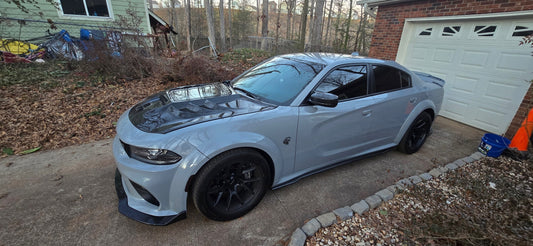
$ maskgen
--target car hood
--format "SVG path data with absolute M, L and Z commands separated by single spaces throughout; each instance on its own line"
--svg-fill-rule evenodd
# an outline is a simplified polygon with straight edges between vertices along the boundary
M 180 87 L 161 92 L 153 95 L 133 107 L 130 111 L 128 116 L 133 125 L 142 131 L 152 133 L 167 133 L 188 126 L 203 122 L 273 109 L 275 106 L 258 101 L 236 93 L 227 83 L 213 83 L 207 84 Z

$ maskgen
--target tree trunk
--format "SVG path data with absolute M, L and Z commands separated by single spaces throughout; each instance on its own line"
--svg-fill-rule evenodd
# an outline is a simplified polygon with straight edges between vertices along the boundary
M 281 26 L 280 20 L 281 10 L 281 5 L 279 1 L 278 2 L 276 24 L 276 31 L 275 46 L 275 50 L 276 54 L 278 52 L 279 42 L 279 30 Z
M 208 28 L 208 37 L 212 55 L 216 57 L 217 56 L 216 49 L 215 29 L 212 2 L 209 0 L 204 0 L 204 4 L 206 11 L 207 22 Z
M 316 0 L 311 0 L 311 3 L 309 7 L 310 9 L 310 15 L 309 22 L 310 20 L 309 27 L 309 32 L 308 37 L 309 37 L 307 45 L 308 48 L 310 48 L 312 39 L 314 34 L 314 24 L 315 16 L 314 12 L 315 8 L 315 4 Z
M 361 32 L 363 21 L 363 13 L 364 9 L 362 7 L 361 10 L 361 14 L 359 18 L 359 25 L 358 29 L 356 33 L 355 40 L 354 51 L 359 51 L 359 39 Z
M 304 0 L 304 3 L 301 17 L 300 34 L 299 38 L 300 42 L 300 49 L 301 51 L 305 51 L 305 44 L 306 34 L 307 22 L 307 18 L 308 10 L 309 0 Z
M 293 39 L 295 35 L 295 32 L 297 31 L 296 26 L 296 18 L 293 16 L 292 20 L 290 37 L 292 38 L 290 39 Z M 300 36 L 299 35 L 299 33 L 296 33 L 296 35 Z M 293 14 L 294 12 L 294 6 L 293 8 Z
M 261 20 L 260 9 L 260 0 L 256 0 L 256 7 L 257 5 L 256 13 L 257 17 L 256 24 L 256 35 L 257 35 L 261 34 L 259 32 L 260 18 Z
M 367 18 L 368 16 L 366 12 L 364 12 L 363 17 L 363 23 L 361 35 L 361 42 L 360 40 L 361 47 L 360 49 L 361 53 L 365 54 L 367 52 L 365 51 L 366 45 L 366 32 Z
M 331 0 L 330 2 L 328 14 L 328 17 L 326 30 L 325 39 L 324 41 L 326 46 L 330 45 L 329 44 L 329 32 L 330 28 L 331 18 L 333 3 L 334 0 Z
M 347 46 L 349 39 L 349 33 L 351 22 L 353 7 L 353 0 L 350 0 L 349 13 L 348 17 L 346 23 L 347 21 L 345 36 L 344 40 L 344 44 L 343 49 L 344 47 L 344 52 L 348 51 L 347 50 Z
M 219 2 L 219 6 L 220 32 L 220 40 L 221 38 L 220 50 L 221 52 L 225 52 L 226 50 L 226 44 L 225 25 L 224 4 L 224 0 L 220 0 Z
M 232 0 L 228 0 L 228 27 L 229 45 L 229 49 L 231 49 L 233 48 L 232 39 Z
M 311 51 L 321 51 L 321 45 L 323 24 L 323 17 L 324 1 L 326 0 L 316 0 L 315 12 L 315 16 L 313 26 L 313 33 L 311 39 Z
M 287 30 L 286 39 L 290 40 L 291 38 L 292 40 L 292 29 L 291 29 L 293 22 L 292 24 L 291 20 L 293 16 L 293 11 L 295 3 L 295 0 L 288 0 L 287 3 Z
M 261 48 L 262 50 L 266 50 L 267 49 L 267 45 L 268 27 L 268 11 L 269 7 L 268 0 L 263 0 L 262 13 L 262 17 L 261 15 L 262 21 L 262 32 L 261 32 L 263 39 L 262 38 Z
M 191 9 L 190 0 L 186 0 L 185 13 L 186 11 L 186 32 L 187 46 L 187 50 L 190 52 L 192 52 L 191 35 Z
M 340 20 L 342 13 L 342 8 L 343 0 L 341 0 L 339 4 L 338 3 L 337 17 L 335 25 L 335 29 L 334 40 L 335 42 L 338 38 L 338 34 L 340 27 Z M 335 46 L 338 47 L 340 46 Z

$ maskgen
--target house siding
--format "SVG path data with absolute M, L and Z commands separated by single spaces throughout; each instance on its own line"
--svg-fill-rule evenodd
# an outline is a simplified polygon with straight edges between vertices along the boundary
M 369 56 L 389 60 L 395 60 L 397 54 L 404 25 L 406 18 L 438 17 L 449 16 L 498 13 L 533 10 L 533 0 L 429 0 L 423 0 L 387 5 L 379 6 L 372 38 L 371 46 L 369 52 Z M 533 87 L 530 87 L 510 125 L 504 136 L 511 138 L 517 130 L 533 105 L 532 94 L 533 96 Z
M 150 33 L 145 4 L 145 0 L 110 0 L 110 11 L 112 14 L 110 18 L 95 18 L 91 21 L 91 17 L 81 19 L 61 16 L 60 11 L 54 6 L 44 0 L 38 0 L 38 9 L 32 4 L 21 4 L 29 10 L 27 14 L 14 4 L 4 1 L 0 1 L 0 38 L 6 39 L 29 40 L 41 37 L 46 36 L 48 30 L 52 33 L 56 33 L 63 29 L 67 30 L 72 36 L 80 37 L 80 28 L 91 29 L 102 29 L 117 28 L 122 27 L 117 22 L 120 16 L 128 16 L 127 10 L 131 7 L 134 11 L 142 20 L 140 24 L 135 26 L 143 33 Z M 54 24 L 57 29 L 52 29 L 48 21 L 50 19 Z M 9 19 L 21 19 L 26 21 L 20 21 Z

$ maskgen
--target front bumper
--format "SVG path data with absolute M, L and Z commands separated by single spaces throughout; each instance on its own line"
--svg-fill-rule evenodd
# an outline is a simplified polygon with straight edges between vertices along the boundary
M 128 217 L 139 222 L 151 225 L 166 225 L 186 218 L 186 210 L 180 213 L 175 215 L 163 216 L 155 216 L 144 213 L 134 209 L 128 205 L 128 201 L 127 196 L 122 183 L 122 176 L 117 168 L 115 175 L 115 186 L 117 195 L 119 200 L 118 207 L 119 212 Z
M 181 219 L 185 218 L 187 207 L 187 197 L 186 186 L 191 176 L 195 174 L 201 164 L 207 160 L 205 156 L 193 148 L 181 149 L 180 153 L 184 153 L 182 160 L 175 164 L 169 165 L 153 165 L 142 162 L 129 157 L 118 137 L 115 137 L 113 144 L 113 153 L 117 169 L 115 180 L 116 191 L 119 201 L 119 212 L 130 218 L 143 223 L 153 225 L 166 225 Z M 144 142 L 147 138 L 139 138 Z M 129 137 L 128 141 L 133 141 Z M 179 146 L 185 146 L 185 143 Z

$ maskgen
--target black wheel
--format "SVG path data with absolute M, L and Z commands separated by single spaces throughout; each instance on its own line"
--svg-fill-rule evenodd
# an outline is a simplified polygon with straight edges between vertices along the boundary
M 426 112 L 422 112 L 413 122 L 403 137 L 399 144 L 398 149 L 402 152 L 407 154 L 411 154 L 417 152 L 421 148 L 430 132 L 432 121 L 431 116 Z
M 270 172 L 267 161 L 258 152 L 248 149 L 238 149 L 223 153 L 209 161 L 199 172 L 196 176 L 192 191 L 192 196 L 195 206 L 208 218 L 213 220 L 222 221 L 232 220 L 242 216 L 254 208 L 260 201 L 263 197 L 270 184 Z

